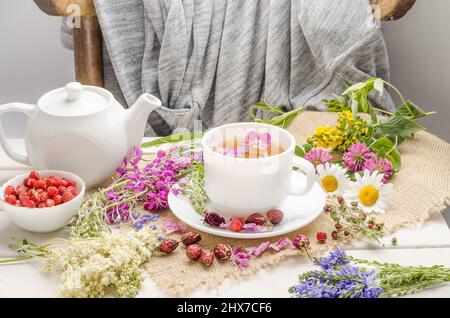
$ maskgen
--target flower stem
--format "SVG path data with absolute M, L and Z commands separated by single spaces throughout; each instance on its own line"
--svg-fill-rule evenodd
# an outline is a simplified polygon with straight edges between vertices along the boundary
M 126 202 L 128 202 L 148 192 L 148 190 L 145 190 L 141 192 L 124 200 L 108 205 L 104 208 L 106 210 L 113 207 L 117 206 Z
M 0 264 L 6 263 L 17 262 L 33 258 L 35 256 L 28 255 L 23 257 L 18 258 L 2 260 L 0 260 Z

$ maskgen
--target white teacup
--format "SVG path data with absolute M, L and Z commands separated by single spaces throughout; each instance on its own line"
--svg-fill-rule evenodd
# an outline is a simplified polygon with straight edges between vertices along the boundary
M 315 178 L 315 168 L 310 162 L 295 155 L 295 140 L 292 134 L 285 130 L 275 126 L 259 123 L 235 123 L 217 127 L 205 133 L 202 140 L 205 175 L 205 190 L 213 207 L 224 216 L 233 217 L 245 217 L 257 212 L 263 214 L 270 210 L 275 208 L 289 195 L 301 196 L 307 194 L 313 186 Z M 230 157 L 213 150 L 214 146 L 233 137 L 243 138 L 249 131 L 255 131 L 259 133 L 268 132 L 272 138 L 272 142 L 282 147 L 284 151 L 275 155 L 259 158 L 240 158 Z M 306 175 L 306 181 L 302 184 L 293 184 L 292 179 L 293 174 L 301 172 L 293 170 L 293 166 L 301 169 Z

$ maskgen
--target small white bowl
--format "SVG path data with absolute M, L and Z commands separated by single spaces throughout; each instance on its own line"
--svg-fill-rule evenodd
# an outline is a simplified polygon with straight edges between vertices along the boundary
M 5 202 L 5 190 L 8 185 L 16 186 L 23 183 L 23 180 L 28 177 L 29 172 L 16 176 L 5 183 L 0 189 L 0 203 L 3 210 L 9 217 L 15 225 L 25 230 L 38 233 L 48 233 L 59 229 L 67 225 L 67 224 L 76 213 L 80 207 L 83 201 L 85 193 L 85 182 L 78 176 L 68 172 L 53 170 L 45 170 L 43 171 L 37 171 L 41 177 L 55 176 L 72 180 L 78 183 L 76 187 L 78 194 L 74 199 L 56 206 L 43 208 L 30 208 L 15 206 Z

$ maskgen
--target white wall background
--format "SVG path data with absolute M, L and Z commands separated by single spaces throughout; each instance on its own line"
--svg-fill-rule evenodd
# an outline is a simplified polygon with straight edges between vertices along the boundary
M 32 0 L 0 0 L 0 104 L 15 101 L 30 103 L 35 103 L 42 94 L 51 89 L 59 87 L 74 79 L 73 53 L 62 47 L 59 34 L 61 18 L 48 16 L 39 10 Z M 24 128 L 24 117 L 15 114 L 4 116 L 3 121 L 7 135 L 12 136 L 22 135 Z

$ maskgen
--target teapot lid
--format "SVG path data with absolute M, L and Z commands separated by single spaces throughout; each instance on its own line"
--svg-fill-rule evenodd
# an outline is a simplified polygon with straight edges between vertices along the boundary
M 80 116 L 93 114 L 104 110 L 112 99 L 111 93 L 104 89 L 92 86 L 85 86 L 77 82 L 72 82 L 63 87 L 49 92 L 40 98 L 38 105 L 45 112 L 53 115 L 62 116 Z

